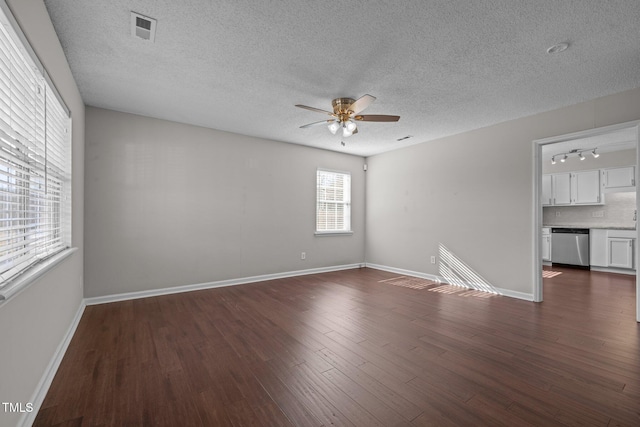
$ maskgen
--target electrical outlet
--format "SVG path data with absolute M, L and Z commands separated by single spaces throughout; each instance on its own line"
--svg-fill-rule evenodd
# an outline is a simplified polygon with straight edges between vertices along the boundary
M 593 212 L 592 213 L 592 217 L 597 218 L 603 218 L 604 216 L 604 211 L 595 211 Z
M 435 264 L 436 262 L 436 258 L 435 256 L 431 256 L 431 264 Z
M 301 252 L 301 260 L 305 260 L 306 258 L 306 252 Z

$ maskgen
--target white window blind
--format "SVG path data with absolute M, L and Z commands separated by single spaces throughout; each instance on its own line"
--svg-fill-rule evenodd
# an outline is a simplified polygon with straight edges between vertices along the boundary
M 351 213 L 351 177 L 349 173 L 345 173 L 319 169 L 317 171 L 317 196 L 316 231 L 320 233 L 325 232 L 329 233 L 334 232 L 351 232 L 351 227 L 350 219 Z
M 5 6 L 0 11 L 0 289 L 28 268 L 70 246 L 71 121 L 66 107 L 61 103 L 53 86 L 45 77 L 44 70 L 29 46 L 23 45 L 24 38 Z

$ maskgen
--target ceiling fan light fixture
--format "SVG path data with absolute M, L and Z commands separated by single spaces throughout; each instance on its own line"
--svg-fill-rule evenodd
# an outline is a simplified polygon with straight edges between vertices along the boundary
M 335 135 L 337 131 L 340 127 L 340 125 L 337 121 L 333 121 L 328 125 L 328 129 L 329 129 L 331 133 Z
M 328 128 L 331 133 L 335 135 L 341 126 L 343 137 L 347 137 L 359 132 L 356 121 L 383 122 L 397 122 L 401 116 L 389 115 L 381 115 L 377 114 L 371 115 L 360 115 L 359 113 L 370 105 L 376 98 L 370 95 L 366 94 L 356 100 L 349 98 L 337 98 L 332 100 L 333 112 L 300 104 L 296 104 L 295 106 L 303 109 L 327 114 L 332 117 L 326 120 L 315 122 L 300 126 L 300 128 L 307 128 L 319 125 L 328 124 Z

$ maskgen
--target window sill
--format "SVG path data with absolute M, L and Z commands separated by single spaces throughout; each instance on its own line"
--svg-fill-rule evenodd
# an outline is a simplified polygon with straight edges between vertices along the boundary
M 1 304 L 24 289 L 47 272 L 52 269 L 75 252 L 78 248 L 74 247 L 65 250 L 34 266 L 26 271 L 18 277 L 0 289 L 0 304 Z
M 337 236 L 352 235 L 354 231 L 316 231 L 314 234 L 319 237 L 330 236 Z

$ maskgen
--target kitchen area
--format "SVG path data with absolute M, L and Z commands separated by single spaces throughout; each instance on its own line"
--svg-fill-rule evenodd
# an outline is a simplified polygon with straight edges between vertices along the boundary
M 541 236 L 543 265 L 554 265 L 632 275 L 636 274 L 637 233 L 636 229 L 637 215 L 636 192 L 637 173 L 636 156 L 637 137 L 633 129 L 624 129 L 609 134 L 552 144 L 543 146 L 541 199 L 543 214 Z

